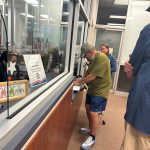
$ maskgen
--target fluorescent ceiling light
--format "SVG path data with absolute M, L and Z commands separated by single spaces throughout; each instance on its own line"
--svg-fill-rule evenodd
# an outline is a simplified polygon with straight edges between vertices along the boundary
M 48 21 L 49 20 L 50 21 L 54 21 L 56 20 L 52 17 L 46 18 L 42 17 L 45 19 L 41 19 L 39 20 Z
M 69 15 L 69 12 L 63 12 L 62 14 L 66 16 Z
M 128 5 L 128 0 L 115 0 L 114 4 L 117 5 Z
M 110 15 L 109 19 L 110 18 L 121 19 L 126 19 L 126 16 L 120 16 L 114 15 Z
M 124 26 L 125 24 L 112 23 L 107 23 L 107 25 L 116 26 Z
M 29 14 L 27 14 L 27 17 L 30 18 L 36 18 L 36 17 Z M 25 16 L 25 13 L 19 13 L 24 16 Z
M 31 5 L 34 7 L 38 7 L 40 5 L 36 4 Z M 42 3 L 41 6 L 43 9 L 45 7 Z
M 28 3 L 31 4 L 36 4 L 37 6 L 38 2 L 37 0 L 24 0 Z
M 50 18 L 49 17 L 48 15 L 41 14 L 40 16 L 46 19 Z
M 48 21 L 48 19 L 39 19 L 42 21 Z
M 68 25 L 68 22 L 61 22 L 61 25 Z

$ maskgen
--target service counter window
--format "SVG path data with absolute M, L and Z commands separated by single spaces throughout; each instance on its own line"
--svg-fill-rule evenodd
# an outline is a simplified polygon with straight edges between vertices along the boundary
M 81 51 L 81 47 L 83 43 L 84 34 L 85 32 L 84 33 L 85 29 L 85 20 L 81 12 L 80 11 L 78 25 L 77 35 L 76 48 L 75 57 L 74 72 L 74 76 L 82 75 L 81 74 L 81 60 L 80 55 Z
M 72 17 L 70 11 L 74 9 L 71 1 L 61 0 L 14 0 L 14 4 L 10 1 L 8 1 L 8 8 L 13 14 L 8 12 L 8 17 L 12 20 L 11 15 L 13 18 L 14 31 L 11 32 L 11 40 L 12 45 L 10 45 L 8 53 L 7 70 L 8 82 L 9 88 L 7 88 L 7 84 L 6 80 L 0 83 L 0 87 L 4 87 L 5 91 L 2 96 L 2 92 L 0 89 L 0 103 L 4 106 L 4 110 L 7 108 L 6 103 L 9 99 L 9 107 L 13 106 L 13 110 L 9 109 L 9 115 L 10 115 L 20 108 L 33 100 L 34 96 L 29 96 L 38 90 L 37 94 L 43 93 L 42 91 L 46 90 L 50 84 L 50 82 L 64 74 L 68 72 L 68 66 L 69 56 L 69 52 L 70 48 L 67 48 L 67 44 L 70 45 L 70 43 L 67 43 L 67 38 L 70 38 L 71 33 Z M 9 25 L 12 31 L 12 26 Z M 36 98 L 36 96 L 38 95 L 34 94 Z
M 0 48 L 2 48 L 2 19 L 0 15 Z M 0 7 L 0 11 L 3 12 L 3 8 L 1 4 Z
M 1 54 L 5 49 L 6 47 L 6 36 L 5 32 L 4 21 L 2 20 L 4 19 L 7 26 L 8 22 L 8 11 L 7 6 L 8 8 L 8 4 L 5 0 L 5 3 L 4 0 L 0 0 L 0 56 Z M 3 19 L 1 18 L 3 17 Z

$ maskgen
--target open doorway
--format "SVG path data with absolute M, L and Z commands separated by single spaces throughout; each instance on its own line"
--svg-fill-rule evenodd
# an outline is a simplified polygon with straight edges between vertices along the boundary
M 117 66 L 117 71 L 113 74 L 112 75 L 112 86 L 111 91 L 113 94 L 116 90 L 117 83 L 119 71 L 119 63 L 121 51 L 121 44 L 124 31 L 123 29 L 112 29 L 106 28 L 108 29 L 102 28 L 97 28 L 97 32 L 95 42 L 95 46 L 98 51 L 99 49 L 101 44 L 106 43 L 108 44 L 111 50 L 112 55 L 115 57 Z

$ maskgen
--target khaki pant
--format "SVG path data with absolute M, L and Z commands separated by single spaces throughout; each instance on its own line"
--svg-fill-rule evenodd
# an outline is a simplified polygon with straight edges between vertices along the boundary
M 150 150 L 150 136 L 145 135 L 142 133 L 138 131 L 129 124 L 127 122 L 125 129 L 125 134 L 121 149 L 122 150 Z

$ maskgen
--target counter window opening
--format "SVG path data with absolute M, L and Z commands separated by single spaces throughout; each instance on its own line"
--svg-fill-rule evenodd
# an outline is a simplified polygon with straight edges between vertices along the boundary
M 81 58 L 80 59 L 81 47 L 84 42 L 84 40 L 85 36 L 84 38 L 85 32 L 85 24 L 86 22 L 84 17 L 83 16 L 82 12 L 80 10 L 78 23 L 77 30 L 77 34 L 76 47 L 75 56 L 74 71 L 74 76 L 80 77 L 83 76 L 84 73 L 83 68 L 83 62 Z
M 4 110 L 0 110 L 0 113 L 7 109 L 6 105 L 7 99 L 7 81 L 8 79 L 9 90 L 8 94 L 9 98 L 9 106 L 18 106 L 15 111 L 19 108 L 29 102 L 33 100 L 27 97 L 39 89 L 39 93 L 43 91 L 50 86 L 50 82 L 62 75 L 68 72 L 69 48 L 67 48 L 67 44 L 70 45 L 70 43 L 67 43 L 69 37 L 71 33 L 71 28 L 68 27 L 72 25 L 72 17 L 70 11 L 73 9 L 70 1 L 62 0 L 58 0 L 57 4 L 54 0 L 43 0 L 39 1 L 19 0 L 14 0 L 13 4 L 9 0 L 7 4 L 3 3 L 5 11 L 3 10 L 5 14 L 5 18 L 7 23 L 9 46 L 7 66 L 7 71 L 6 71 L 8 78 L 0 82 L 0 104 L 4 106 Z M 10 115 L 15 112 L 10 110 Z M 4 49 L 1 49 L 0 52 L 3 53 Z M 1 90 L 5 88 L 5 92 Z M 1 28 L 3 26 L 0 24 Z

